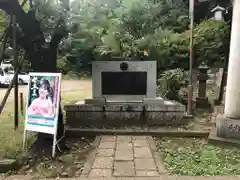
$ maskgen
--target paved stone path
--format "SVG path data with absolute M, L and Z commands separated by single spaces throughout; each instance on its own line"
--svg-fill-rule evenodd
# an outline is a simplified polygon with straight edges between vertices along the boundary
M 141 136 L 102 136 L 98 148 L 97 147 L 95 158 L 92 164 L 91 169 L 86 177 L 137 177 L 156 177 L 160 175 L 162 167 L 159 161 L 155 158 L 154 153 L 152 146 L 149 141 L 151 141 L 151 137 Z
M 202 176 L 191 176 L 193 177 L 187 176 L 161 176 L 159 177 L 96 177 L 90 178 L 92 177 L 87 178 L 81 177 L 83 178 L 59 178 L 59 180 L 240 180 L 240 176 L 210 176 L 206 177 Z M 3 180 L 31 180 L 35 179 L 33 177 L 21 176 L 12 176 L 5 179 Z M 55 179 L 46 179 L 49 180 L 57 180 Z
M 165 170 L 163 166 L 162 162 L 157 153 L 155 144 L 152 137 L 140 136 L 103 136 L 98 138 L 100 141 L 97 148 L 93 153 L 88 159 L 93 159 L 85 164 L 87 168 L 82 171 L 87 173 L 78 178 L 59 178 L 62 180 L 77 180 L 75 179 L 84 180 L 227 180 L 240 180 L 240 176 L 211 176 L 207 177 L 201 176 L 176 176 L 168 175 Z M 34 178 L 32 177 L 24 176 L 20 176 L 12 176 L 2 179 L 7 180 L 23 180 L 21 179 L 29 180 Z

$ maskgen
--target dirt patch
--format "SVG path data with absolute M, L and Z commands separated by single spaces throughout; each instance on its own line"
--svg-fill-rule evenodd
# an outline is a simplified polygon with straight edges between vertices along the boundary
M 48 155 L 49 156 L 44 156 L 42 157 L 37 155 L 30 157 L 28 161 L 16 172 L 9 173 L 9 175 L 26 175 L 31 176 L 35 178 L 75 178 L 80 176 L 87 158 L 89 153 L 92 149 L 91 147 L 93 140 L 94 142 L 94 137 L 86 137 L 88 138 L 81 137 L 83 138 L 73 139 L 67 139 L 67 151 L 53 159 Z

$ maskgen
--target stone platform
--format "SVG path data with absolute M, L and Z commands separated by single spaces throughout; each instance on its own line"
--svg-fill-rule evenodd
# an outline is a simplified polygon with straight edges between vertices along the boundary
M 101 102 L 101 100 L 94 101 L 94 103 L 92 99 L 91 103 L 82 101 L 72 105 L 67 105 L 64 107 L 66 112 L 66 125 L 70 128 L 102 128 L 108 126 L 113 127 L 133 125 L 134 126 L 139 126 L 143 125 L 152 126 L 158 125 L 159 126 L 165 126 L 170 125 L 172 126 L 177 125 L 184 124 L 183 118 L 185 114 L 185 106 L 175 101 L 166 101 L 162 100 L 160 104 L 158 100 L 149 99 L 141 102 Z

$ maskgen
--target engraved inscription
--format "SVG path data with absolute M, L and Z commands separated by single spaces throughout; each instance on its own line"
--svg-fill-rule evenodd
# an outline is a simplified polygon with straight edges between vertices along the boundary
M 233 133 L 240 134 L 240 125 L 236 124 L 232 124 L 228 126 L 228 131 Z
M 103 95 L 146 95 L 147 93 L 147 72 L 103 72 L 101 73 L 102 81 L 102 86 L 101 86 Z

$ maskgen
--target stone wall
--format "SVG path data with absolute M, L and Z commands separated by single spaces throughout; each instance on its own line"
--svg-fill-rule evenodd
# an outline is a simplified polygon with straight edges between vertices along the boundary
M 183 119 L 185 112 L 185 106 L 182 105 L 176 102 L 171 103 L 173 104 L 164 105 L 160 105 L 152 104 L 148 105 L 138 104 L 133 104 L 129 103 L 124 105 L 125 104 L 118 104 L 96 105 L 90 104 L 92 105 L 81 104 L 71 105 L 65 106 L 66 114 L 66 123 L 68 127 L 73 128 L 88 128 L 92 127 L 101 128 L 113 127 L 136 126 L 154 126 L 179 125 L 185 123 Z

